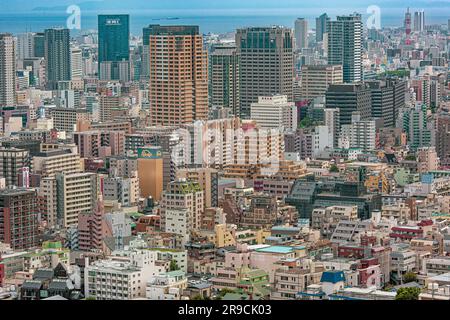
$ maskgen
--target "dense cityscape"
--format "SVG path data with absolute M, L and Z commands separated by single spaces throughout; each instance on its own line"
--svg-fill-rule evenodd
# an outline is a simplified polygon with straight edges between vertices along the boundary
M 22 33 L 0 33 L 0 300 L 212 300 L 235 301 L 286 300 L 450 300 L 450 13 L 447 24 L 435 24 L 427 20 L 427 8 L 404 8 L 403 24 L 396 27 L 377 26 L 377 15 L 367 22 L 358 11 L 335 16 L 324 13 L 313 20 L 299 15 L 292 27 L 264 25 L 243 27 L 225 34 L 206 33 L 196 25 L 180 25 L 176 16 L 144 24 L 140 35 L 130 33 L 131 14 L 99 14 L 97 30 L 76 30 L 69 25 Z

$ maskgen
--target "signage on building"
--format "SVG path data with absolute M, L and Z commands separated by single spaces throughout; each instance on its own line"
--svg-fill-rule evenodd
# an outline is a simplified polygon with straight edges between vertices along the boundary
M 142 148 L 138 148 L 138 158 L 141 159 L 159 159 L 162 157 L 162 153 L 160 149 L 159 148 L 155 148 L 141 147 Z

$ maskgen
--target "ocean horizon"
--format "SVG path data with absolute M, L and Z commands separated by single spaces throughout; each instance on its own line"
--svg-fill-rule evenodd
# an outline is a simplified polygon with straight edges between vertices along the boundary
M 314 10 L 300 10 L 288 13 L 284 12 L 276 14 L 263 13 L 259 12 L 254 14 L 243 12 L 230 13 L 226 11 L 222 14 L 217 13 L 193 12 L 186 14 L 178 11 L 154 12 L 99 12 L 103 13 L 125 13 L 130 14 L 130 33 L 135 36 L 142 35 L 142 28 L 151 24 L 176 25 L 199 25 L 201 33 L 209 33 L 222 34 L 233 32 L 238 28 L 260 26 L 280 25 L 293 28 L 296 17 L 305 17 L 309 23 L 309 29 L 315 29 L 315 18 L 324 12 L 324 10 Z M 26 32 L 38 32 L 48 28 L 65 26 L 69 15 L 65 13 L 48 11 L 44 12 L 13 14 L 0 13 L 0 32 L 7 32 L 15 34 Z M 398 10 L 389 10 L 388 13 L 381 11 L 381 27 L 399 27 L 403 25 L 404 13 Z M 81 14 L 81 31 L 97 29 L 97 13 L 88 12 L 87 14 Z M 427 24 L 447 24 L 449 16 L 437 12 L 426 17 Z M 340 14 L 349 14 L 356 11 L 362 14 L 364 24 L 369 15 L 363 10 L 338 9 L 333 12 L 327 11 L 332 18 Z M 80 30 L 72 30 L 73 34 L 78 34 Z

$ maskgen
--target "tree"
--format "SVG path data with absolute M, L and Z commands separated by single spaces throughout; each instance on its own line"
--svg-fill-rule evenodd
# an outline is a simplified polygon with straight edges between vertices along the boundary
M 405 158 L 405 160 L 414 161 L 416 161 L 416 157 L 413 155 L 407 155 Z
M 417 275 L 413 272 L 407 272 L 403 277 L 403 281 L 404 283 L 415 282 L 417 279 Z
M 305 118 L 301 120 L 300 125 L 301 128 L 305 128 L 309 127 L 313 125 L 313 121 L 308 117 L 305 117 Z
M 221 289 L 218 295 L 215 299 L 216 300 L 222 300 L 223 297 L 228 293 L 234 293 L 234 291 L 230 289 L 226 288 L 222 289 Z
M 171 260 L 170 265 L 169 267 L 170 271 L 175 271 L 180 270 L 180 269 L 176 261 L 175 260 Z
M 329 170 L 330 173 L 339 173 L 339 169 L 336 165 L 332 165 Z
M 406 288 L 402 288 L 398 289 L 395 299 L 396 300 L 418 300 L 419 296 L 419 295 L 421 292 L 420 288 L 412 287 L 408 287 Z

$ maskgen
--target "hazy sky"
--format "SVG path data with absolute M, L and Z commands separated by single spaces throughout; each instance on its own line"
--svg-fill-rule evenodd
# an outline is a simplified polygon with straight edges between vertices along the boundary
M 344 8 L 348 10 L 365 8 L 371 5 L 377 5 L 382 8 L 404 8 L 408 7 L 429 9 L 434 8 L 450 12 L 450 0 L 346 0 L 277 0 L 125 0 L 93 0 L 89 1 L 77 0 L 0 0 L 2 8 L 2 13 L 11 13 L 27 11 L 31 11 L 35 8 L 50 8 L 55 7 L 62 10 L 69 5 L 74 4 L 78 4 L 83 10 L 113 10 L 117 9 L 138 10 L 146 9 L 151 10 L 177 10 L 186 9 L 204 11 L 214 11 L 220 9 L 232 9 L 250 11 L 261 11 L 277 9 L 284 10 L 291 8 L 323 8 L 325 12 L 327 8 Z

